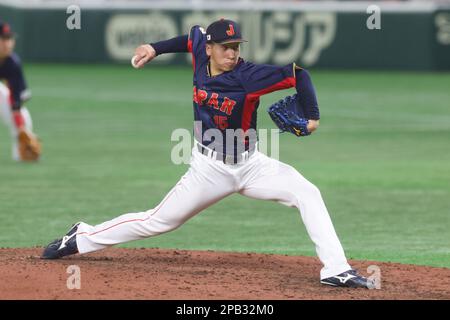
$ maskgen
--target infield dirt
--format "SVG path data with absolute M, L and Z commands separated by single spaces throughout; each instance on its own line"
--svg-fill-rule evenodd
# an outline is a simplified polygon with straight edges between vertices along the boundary
M 366 268 L 374 264 L 380 268 L 381 276 L 381 289 L 357 289 L 337 288 L 321 285 L 319 281 L 320 262 L 317 258 L 309 257 L 259 254 L 253 253 L 236 253 L 205 251 L 190 251 L 159 249 L 127 249 L 115 248 L 81 256 L 77 255 L 58 260 L 43 260 L 39 258 L 43 248 L 26 248 L 24 249 L 0 249 L 0 299 L 144 299 L 181 300 L 190 299 L 213 300 L 220 299 L 283 300 L 316 299 L 450 299 L 450 269 L 370 261 L 350 261 L 351 265 L 364 275 L 369 276 Z M 68 267 L 72 265 L 79 266 L 80 289 L 68 289 L 67 283 L 72 274 L 67 273 Z

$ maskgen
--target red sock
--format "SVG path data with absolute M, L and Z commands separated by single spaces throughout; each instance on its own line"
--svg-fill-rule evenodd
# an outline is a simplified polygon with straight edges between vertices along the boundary
M 21 113 L 19 112 L 14 112 L 13 114 L 14 122 L 17 128 L 19 128 L 23 127 L 24 123 L 24 119 Z

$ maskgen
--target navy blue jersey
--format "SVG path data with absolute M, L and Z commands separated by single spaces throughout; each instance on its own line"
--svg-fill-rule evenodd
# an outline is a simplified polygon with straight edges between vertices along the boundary
M 205 145 L 209 145 L 212 141 L 206 138 L 204 134 L 207 129 L 219 129 L 223 134 L 223 141 L 226 146 L 226 129 L 242 129 L 243 133 L 250 129 L 256 130 L 257 122 L 257 111 L 260 96 L 278 90 L 295 87 L 296 83 L 294 63 L 281 67 L 272 65 L 258 64 L 247 62 L 240 58 L 238 63 L 233 70 L 211 77 L 208 70 L 209 58 L 206 53 L 206 35 L 201 27 L 195 25 L 190 31 L 188 41 L 188 49 L 192 54 L 193 67 L 194 71 L 193 80 L 193 99 L 194 117 L 196 121 L 201 121 L 201 130 L 196 126 L 194 134 L 197 140 Z M 247 139 L 245 149 L 253 146 Z M 231 150 L 223 150 L 227 153 L 236 152 Z
M 14 52 L 13 54 L 0 63 L 0 80 L 6 80 L 6 84 L 11 92 L 10 99 L 13 110 L 18 110 L 21 106 L 23 101 L 29 98 L 28 95 L 27 87 L 23 73 L 20 59 Z

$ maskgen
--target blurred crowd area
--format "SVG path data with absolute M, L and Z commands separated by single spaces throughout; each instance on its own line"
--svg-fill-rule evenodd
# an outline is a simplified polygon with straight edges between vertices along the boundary
M 424 2 L 445 3 L 450 3 L 450 0 L 368 0 L 364 1 L 358 0 L 230 0 L 227 1 L 234 2 L 326 2 L 344 2 L 342 1 L 349 2 Z M 166 2 L 211 2 L 218 1 L 222 2 L 222 0 L 164 0 Z M 127 2 L 143 2 L 162 1 L 162 0 L 127 0 Z M 96 1 L 115 2 L 120 2 L 125 0 L 98 0 Z M 44 1 L 56 1 L 54 0 L 41 0 Z M 62 0 L 60 1 L 66 1 Z
M 444 3 L 450 3 L 450 0 L 368 0 L 364 1 L 358 0 L 228 0 L 227 2 L 278 2 L 362 2 L 366 3 L 371 2 L 411 2 Z M 182 2 L 186 3 L 219 2 L 223 2 L 223 0 L 83 0 L 79 1 L 75 0 L 70 1 L 74 3 L 86 1 L 99 3 L 104 2 L 104 3 L 125 2 L 133 3 L 146 2 Z M 30 3 L 32 2 L 36 3 L 67 2 L 71 2 L 67 0 L 26 0 L 26 2 Z M 15 0 L 20 1 L 22 0 Z
M 183 4 L 190 4 L 198 6 L 204 3 L 219 3 L 223 4 L 224 0 L 0 0 L 0 4 L 28 6 L 51 5 L 71 4 L 78 5 L 88 4 L 91 5 L 100 5 L 104 4 L 105 6 L 112 5 L 110 6 L 118 5 L 122 6 L 128 4 L 134 6 L 142 4 L 147 5 L 150 3 L 166 4 L 170 5 Z M 230 5 L 237 4 L 268 3 L 306 3 L 310 4 L 319 3 L 323 4 L 328 3 L 334 4 L 342 2 L 360 4 L 382 3 L 389 4 L 414 4 L 412 3 L 423 4 L 450 5 L 450 0 L 367 0 L 363 1 L 359 0 L 226 0 Z

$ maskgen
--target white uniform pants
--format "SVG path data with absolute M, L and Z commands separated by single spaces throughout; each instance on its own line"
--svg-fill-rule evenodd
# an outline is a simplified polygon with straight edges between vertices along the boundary
M 336 275 L 350 269 L 345 256 L 343 249 L 337 236 L 319 190 L 292 167 L 269 157 L 257 151 L 244 163 L 236 165 L 228 165 L 218 160 L 212 159 L 202 154 L 194 146 L 189 170 L 156 207 L 144 212 L 124 214 L 112 220 L 93 226 L 82 222 L 79 226 L 77 236 L 77 242 L 79 253 L 85 253 L 95 251 L 117 244 L 158 235 L 176 229 L 189 219 L 204 209 L 233 193 L 238 193 L 251 198 L 277 201 L 285 205 L 298 208 L 309 235 L 316 247 L 317 254 L 324 266 L 321 271 L 321 279 Z
M 11 137 L 12 141 L 12 158 L 16 161 L 20 160 L 17 142 L 17 129 L 12 115 L 12 111 L 10 99 L 10 89 L 1 82 L 0 83 L 0 117 L 7 126 L 10 132 Z M 24 121 L 24 125 L 27 130 L 31 132 L 33 131 L 32 119 L 28 110 L 26 107 L 22 106 L 21 111 Z

